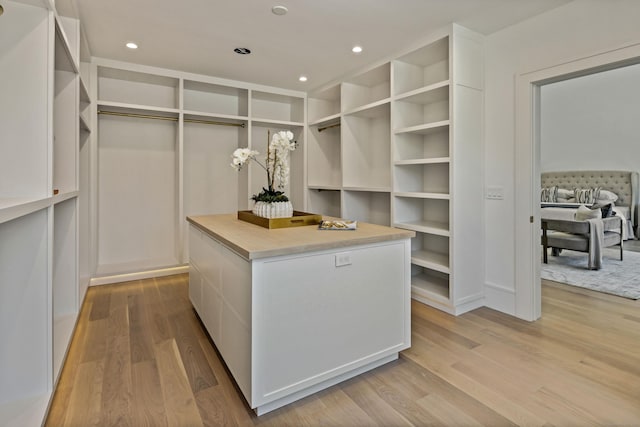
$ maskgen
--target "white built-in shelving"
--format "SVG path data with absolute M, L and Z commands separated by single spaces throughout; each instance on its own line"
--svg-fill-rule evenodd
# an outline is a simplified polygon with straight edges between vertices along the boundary
M 103 281 L 121 280 L 146 270 L 179 272 L 189 260 L 185 217 L 191 215 L 230 213 L 251 208 L 250 197 L 267 185 L 266 172 L 253 161 L 239 172 L 230 167 L 233 150 L 248 147 L 259 152 L 259 158 L 264 164 L 268 135 L 284 130 L 292 131 L 299 148 L 291 153 L 290 184 L 284 190 L 299 211 L 305 208 L 306 177 L 304 168 L 306 117 L 306 97 L 304 93 L 144 66 L 94 58 L 92 72 L 96 82 L 98 125 L 92 136 L 98 154 L 94 156 L 97 164 L 95 214 L 92 218 L 97 225 L 96 277 Z
M 309 128 L 308 203 L 321 213 L 408 229 L 417 232 L 412 244 L 412 286 L 414 298 L 454 314 L 458 314 L 482 305 L 482 212 L 476 208 L 482 205 L 482 37 L 457 25 L 453 25 L 435 35 L 431 42 L 324 90 L 309 95 Z M 318 131 L 329 124 L 336 124 L 340 131 L 324 135 Z
M 32 3 L 4 1 L 3 23 L 0 27 L 0 90 L 0 126 L 3 130 L 3 142 L 0 147 L 0 339 L 3 343 L 0 361 L 0 425 L 41 426 L 69 344 L 85 289 L 78 279 L 79 222 L 78 208 L 81 191 L 79 184 L 79 153 L 82 140 L 80 134 L 90 129 L 88 114 L 81 118 L 90 101 L 79 76 L 80 64 L 79 41 L 81 36 L 78 20 L 58 16 L 53 2 Z

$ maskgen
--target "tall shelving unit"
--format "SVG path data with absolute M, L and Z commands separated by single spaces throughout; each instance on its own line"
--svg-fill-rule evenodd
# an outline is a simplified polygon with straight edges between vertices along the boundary
M 416 231 L 416 236 L 412 241 L 412 297 L 455 315 L 483 305 L 482 277 L 484 272 L 482 219 L 483 189 L 482 141 L 483 45 L 482 36 L 454 24 L 422 46 L 332 87 L 309 96 L 309 132 L 310 158 L 308 170 L 309 182 L 309 206 L 322 213 Z M 316 129 L 329 123 L 340 123 L 340 138 L 321 139 Z M 322 176 L 342 178 L 340 184 L 320 181 Z M 326 190 L 341 192 L 341 198 L 321 196 Z M 332 106 L 341 105 L 338 115 Z M 336 87 L 340 87 L 340 96 L 336 97 Z
M 52 1 L 39 4 L 8 1 L 3 3 L 4 11 L 0 28 L 0 86 L 0 126 L 3 130 L 3 143 L 0 147 L 0 337 L 4 347 L 0 355 L 0 425 L 41 425 L 66 354 L 86 287 L 79 280 L 78 250 L 79 246 L 79 165 L 81 117 L 80 104 L 82 81 L 79 72 L 79 51 L 80 29 L 78 21 L 58 16 Z
M 391 108 L 390 75 L 390 63 L 385 63 L 344 82 L 309 96 L 309 150 L 308 173 L 309 190 L 308 203 L 310 211 L 332 216 L 343 217 L 390 226 L 391 175 L 390 160 L 390 114 Z
M 250 208 L 250 196 L 259 192 L 267 184 L 265 172 L 253 162 L 239 172 L 230 167 L 232 153 L 236 148 L 247 147 L 259 151 L 261 160 L 266 154 L 267 132 L 291 130 L 299 146 L 291 155 L 290 185 L 284 189 L 298 211 L 305 208 L 306 177 L 304 171 L 306 116 L 306 97 L 303 93 L 163 69 L 94 58 L 92 65 L 97 102 L 98 128 L 92 144 L 97 147 L 96 213 L 94 220 L 98 225 L 95 284 L 139 278 L 144 275 L 174 274 L 185 270 L 189 259 L 185 216 L 233 212 Z

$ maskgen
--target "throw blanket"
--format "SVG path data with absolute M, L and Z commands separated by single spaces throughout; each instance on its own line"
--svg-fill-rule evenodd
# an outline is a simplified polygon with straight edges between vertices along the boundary
M 540 211 L 542 219 L 574 220 L 577 207 L 572 208 L 544 206 Z M 631 222 L 627 220 L 623 207 L 618 207 L 614 206 L 613 208 L 617 215 L 623 219 L 623 224 L 627 224 L 622 228 L 622 236 L 623 240 L 635 239 Z
M 604 240 L 604 224 L 602 219 L 594 219 L 588 219 L 590 229 L 589 238 L 589 251 L 588 268 L 594 270 L 599 270 L 602 266 L 602 247 Z

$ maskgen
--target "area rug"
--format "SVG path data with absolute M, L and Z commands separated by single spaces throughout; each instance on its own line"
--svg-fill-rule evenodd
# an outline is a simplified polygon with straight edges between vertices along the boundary
M 560 256 L 553 256 L 549 253 L 548 264 L 541 263 L 541 278 L 544 279 L 611 294 L 635 300 L 640 299 L 640 253 L 636 252 L 624 251 L 624 261 L 619 260 L 619 249 L 606 248 L 603 253 L 603 261 L 601 270 L 587 270 L 587 258 L 588 254 L 569 250 L 563 250 Z

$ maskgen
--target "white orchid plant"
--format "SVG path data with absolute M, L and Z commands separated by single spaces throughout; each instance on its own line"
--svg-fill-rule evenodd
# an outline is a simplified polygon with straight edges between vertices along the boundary
M 231 167 L 239 171 L 246 164 L 252 159 L 267 172 L 267 186 L 259 194 L 251 196 L 254 201 L 271 202 L 285 202 L 289 200 L 282 190 L 287 184 L 289 177 L 289 156 L 291 151 L 295 150 L 297 146 L 297 142 L 293 140 L 294 136 L 291 131 L 282 131 L 274 133 L 269 142 L 267 148 L 267 154 L 264 164 L 257 159 L 259 152 L 248 148 L 238 148 L 233 152 Z

